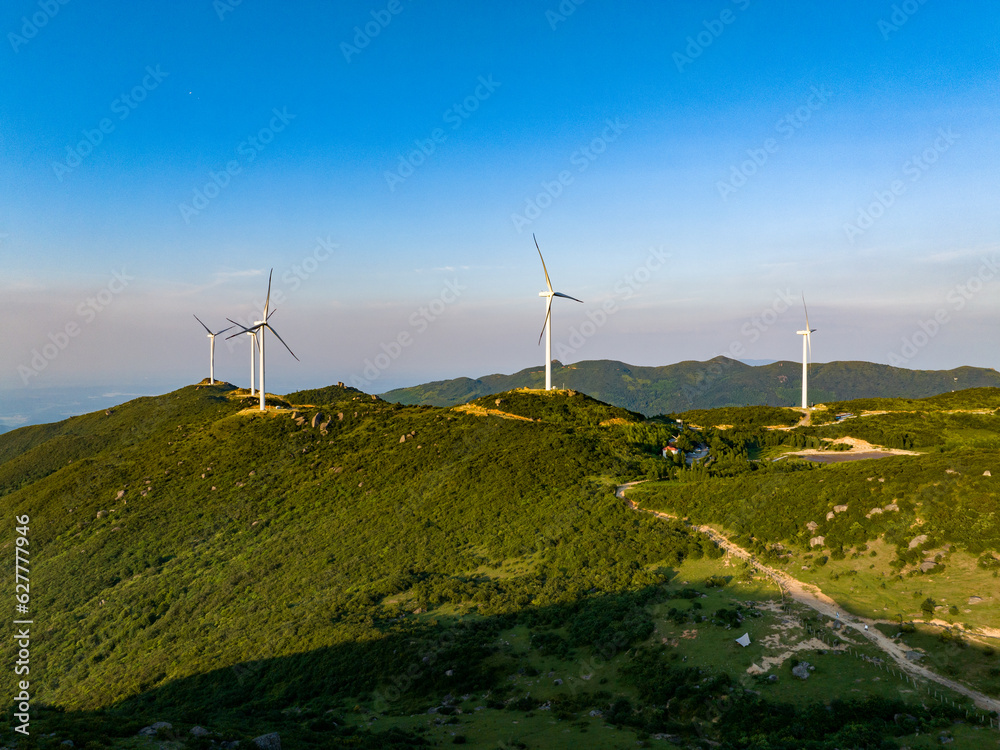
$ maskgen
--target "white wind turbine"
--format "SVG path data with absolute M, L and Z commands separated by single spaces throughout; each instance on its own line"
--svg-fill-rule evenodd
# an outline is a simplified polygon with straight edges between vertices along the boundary
M 215 337 L 231 329 L 233 326 L 228 327 L 218 332 L 213 333 L 195 314 L 194 316 L 196 319 L 205 329 L 210 340 L 210 384 L 214 384 L 214 359 Z
M 802 409 L 808 409 L 807 386 L 807 371 L 808 361 L 811 356 L 811 333 L 816 330 L 809 327 L 808 313 L 803 293 L 803 304 L 806 321 L 806 330 L 796 331 L 797 335 L 803 336 L 803 356 L 802 389 Z
M 549 278 L 537 240 L 533 234 L 534 239 L 543 267 L 548 291 L 539 292 L 539 296 L 547 298 L 547 309 L 542 331 L 539 338 L 541 344 L 542 336 L 546 336 L 545 386 L 546 390 L 552 390 L 551 377 L 551 345 L 552 341 L 551 328 L 551 313 L 552 301 L 555 296 L 570 299 L 582 303 L 582 301 L 563 293 L 554 291 Z
M 270 330 L 286 348 L 298 362 L 297 357 L 274 329 L 269 324 L 268 320 L 274 311 L 269 311 L 269 301 L 273 268 L 269 276 L 268 290 L 262 317 L 264 320 L 256 321 L 253 327 L 247 328 L 229 319 L 243 330 L 233 336 L 249 333 L 253 335 L 260 352 L 260 381 L 259 394 L 261 411 L 266 411 L 265 400 L 265 329 Z

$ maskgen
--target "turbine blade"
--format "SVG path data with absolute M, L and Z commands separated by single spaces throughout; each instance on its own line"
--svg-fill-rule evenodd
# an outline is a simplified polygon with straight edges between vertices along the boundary
M 268 321 L 272 315 L 276 312 L 276 307 L 274 310 L 270 310 L 268 313 L 267 317 Z
M 220 335 L 225 332 L 229 330 L 235 326 L 231 326 L 224 329 L 223 329 L 215 334 L 213 335 Z
M 552 292 L 553 290 L 545 264 L 536 239 L 533 232 L 533 239 L 536 245 L 543 267 L 543 271 L 545 275 L 547 287 L 549 292 Z
M 542 330 L 539 337 L 538 344 L 540 345 L 546 329 L 546 327 L 549 323 L 551 311 L 552 299 L 551 297 L 548 298 L 546 315 L 543 324 Z
M 266 322 L 268 315 L 269 299 L 271 287 L 271 281 L 273 273 L 273 267 L 269 273 L 269 278 L 267 295 L 264 308 L 264 314 L 263 316 Z
M 237 322 L 231 319 L 227 318 L 227 320 L 235 325 L 241 329 L 240 331 L 227 337 L 226 336 L 227 340 L 246 333 L 254 333 L 261 325 L 257 325 L 251 328 L 248 328 Z
M 559 297 L 570 299 L 578 302 L 583 303 L 583 301 L 569 295 L 562 293 L 554 292 L 553 295 Z
M 811 350 L 811 330 L 806 335 L 808 358 L 811 362 L 812 359 Z
M 808 312 L 805 301 L 804 297 L 804 293 L 803 292 L 802 297 L 803 305 L 805 314 L 806 322 L 807 323 L 806 327 L 807 331 L 810 327 L 809 325 Z
M 213 335 L 210 329 L 195 315 L 194 316 L 196 319 L 203 327 L 207 331 L 209 335 Z
M 265 328 L 271 331 L 286 348 L 297 361 L 301 361 L 299 359 L 277 333 L 270 325 L 265 323 L 260 327 Z

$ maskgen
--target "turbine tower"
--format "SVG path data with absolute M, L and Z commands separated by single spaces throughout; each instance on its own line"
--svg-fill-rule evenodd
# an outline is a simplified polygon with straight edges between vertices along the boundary
M 807 371 L 808 361 L 811 356 L 811 333 L 817 329 L 810 329 L 807 309 L 803 293 L 803 305 L 805 314 L 806 324 L 805 330 L 796 331 L 797 335 L 803 336 L 803 341 L 802 406 L 803 409 L 808 409 L 807 386 Z
M 547 298 L 547 309 L 542 331 L 539 338 L 539 345 L 544 335 L 546 340 L 545 381 L 545 390 L 551 390 L 551 362 L 552 358 L 551 349 L 552 338 L 551 331 L 551 313 L 552 301 L 555 296 L 570 299 L 582 303 L 582 301 L 563 293 L 554 291 L 549 278 L 537 240 L 533 233 L 533 238 L 541 260 L 547 286 L 547 291 L 539 292 L 539 296 Z
M 280 336 L 269 324 L 268 320 L 274 311 L 269 311 L 269 301 L 273 268 L 269 274 L 268 290 L 262 317 L 262 320 L 258 321 L 250 328 L 246 328 L 230 319 L 230 321 L 242 328 L 241 332 L 233 335 L 241 335 L 241 333 L 252 333 L 260 352 L 259 402 L 261 411 L 266 411 L 265 400 L 265 329 L 271 331 L 297 361 L 300 361 Z
M 257 344 L 256 333 L 252 331 L 246 330 L 247 335 L 251 337 L 250 352 L 250 396 L 255 395 L 255 379 L 256 357 Z
M 196 319 L 206 330 L 210 343 L 210 384 L 214 384 L 214 359 L 215 337 L 231 329 L 233 326 L 228 327 L 218 332 L 213 333 L 195 314 L 194 316 Z

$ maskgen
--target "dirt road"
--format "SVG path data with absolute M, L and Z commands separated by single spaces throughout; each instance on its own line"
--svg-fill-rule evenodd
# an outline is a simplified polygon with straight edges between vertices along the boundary
M 899 669 L 913 676 L 934 682 L 970 698 L 982 710 L 1000 712 L 1000 701 L 940 675 L 906 658 L 907 647 L 895 642 L 873 626 L 877 621 L 848 614 L 839 608 L 836 602 L 814 585 L 799 581 L 786 573 L 760 562 L 747 550 L 737 545 L 714 529 L 707 526 L 691 526 L 694 530 L 707 535 L 724 550 L 751 563 L 758 570 L 772 579 L 792 599 L 828 617 L 840 620 L 845 627 L 851 628 L 871 642 L 895 661 Z M 662 518 L 677 520 L 676 516 L 661 512 L 644 509 L 625 497 L 625 490 L 642 482 L 632 482 L 617 487 L 615 496 L 627 501 L 634 510 L 648 513 Z

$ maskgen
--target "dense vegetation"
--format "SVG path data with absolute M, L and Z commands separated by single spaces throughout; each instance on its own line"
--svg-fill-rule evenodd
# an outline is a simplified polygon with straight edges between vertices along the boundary
M 554 385 L 583 392 L 599 400 L 649 416 L 687 411 L 752 404 L 779 407 L 795 406 L 801 402 L 801 364 L 786 361 L 755 367 L 721 356 L 705 362 L 687 361 L 660 367 L 641 367 L 610 360 L 584 361 L 568 365 L 553 361 L 552 376 Z M 922 398 L 958 389 L 1000 386 L 1000 375 L 993 369 L 964 367 L 946 371 L 917 371 L 864 362 L 811 363 L 809 378 L 811 400 L 816 403 L 853 399 L 887 397 Z M 511 375 L 494 374 L 476 379 L 464 378 L 430 383 L 391 391 L 382 396 L 387 399 L 408 404 L 451 406 L 516 388 L 543 388 L 544 368 L 535 366 Z
M 1000 448 L 1000 418 L 991 410 L 1000 400 L 1000 389 L 971 389 L 916 401 L 888 399 L 837 404 L 838 413 L 861 413 L 871 407 L 887 413 L 783 431 L 768 431 L 757 428 L 705 429 L 696 438 L 710 444 L 713 458 L 706 466 L 675 470 L 669 475 L 678 481 L 636 489 L 644 504 L 723 526 L 757 542 L 760 551 L 777 543 L 810 549 L 812 539 L 823 538 L 822 546 L 838 553 L 880 538 L 897 548 L 897 566 L 922 562 L 925 551 L 949 544 L 976 554 L 1000 549 L 1000 520 L 995 511 L 998 493 L 992 473 L 998 470 L 996 450 Z M 747 461 L 748 455 L 769 448 L 846 448 L 828 441 L 850 436 L 887 448 L 922 449 L 927 453 L 828 466 L 823 469 L 794 459 Z M 922 534 L 925 540 L 911 548 L 911 541 Z M 722 418 L 710 416 L 706 424 Z
M 559 721 L 599 715 L 610 725 L 643 737 L 663 732 L 695 744 L 703 734 L 729 748 L 882 747 L 884 738 L 913 731 L 893 723 L 891 715 L 906 712 L 919 728 L 951 720 L 946 711 L 888 701 L 824 706 L 807 700 L 785 705 L 747 691 L 723 670 L 683 663 L 654 638 L 657 610 L 673 622 L 725 629 L 743 621 L 742 604 L 700 613 L 703 590 L 674 580 L 679 565 L 721 555 L 716 546 L 684 525 L 633 512 L 613 494 L 614 485 L 639 477 L 672 478 L 641 495 L 652 504 L 668 486 L 671 507 L 720 521 L 763 542 L 809 543 L 796 519 L 821 521 L 830 544 L 853 545 L 878 533 L 904 547 L 917 509 L 936 541 L 951 540 L 982 552 L 1000 548 L 1000 528 L 988 503 L 995 495 L 982 471 L 992 454 L 973 451 L 880 461 L 876 483 L 865 464 L 812 470 L 802 463 L 748 461 L 768 434 L 793 442 L 842 425 L 768 433 L 760 425 L 776 415 L 761 410 L 727 415 L 731 429 L 683 430 L 673 420 L 650 420 L 575 392 L 495 394 L 461 410 L 402 406 L 341 386 L 290 394 L 265 415 L 249 409 L 245 393 L 222 385 L 193 387 L 52 425 L 25 428 L 0 436 L 0 500 L 6 517 L 30 515 L 32 609 L 46 624 L 32 633 L 32 670 L 39 731 L 24 746 L 53 746 L 70 736 L 78 746 L 101 747 L 158 720 L 209 726 L 218 738 L 245 739 L 277 729 L 287 746 L 414 747 L 428 742 L 416 729 L 379 728 L 372 716 L 452 715 L 461 695 L 476 696 L 488 711 L 551 711 Z M 615 662 L 618 678 L 533 698 L 515 689 L 510 675 L 531 676 L 541 659 L 573 669 L 597 659 Z M 659 452 L 671 437 L 686 451 L 705 441 L 714 456 L 706 466 L 664 461 Z M 825 710 L 836 716 L 866 710 L 849 724 L 813 720 Z M 868 508 L 894 501 L 900 510 L 866 519 Z M 824 522 L 826 508 L 843 501 L 851 508 Z M 727 585 L 723 575 L 707 579 L 705 589 Z M 178 733 L 192 748 L 209 744 Z

